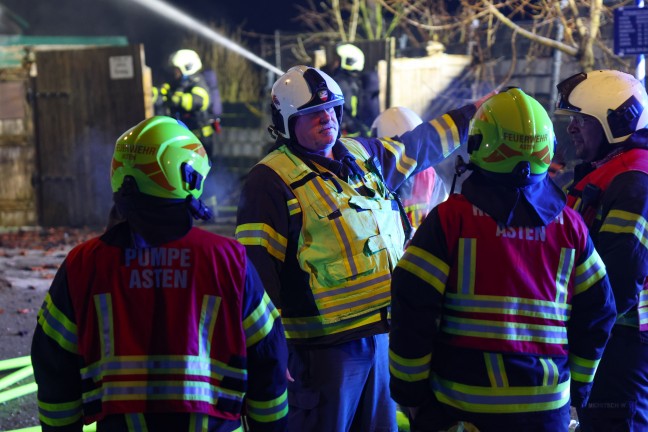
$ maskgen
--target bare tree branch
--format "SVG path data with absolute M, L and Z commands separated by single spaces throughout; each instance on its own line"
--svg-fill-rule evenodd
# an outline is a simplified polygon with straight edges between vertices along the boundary
M 488 0 L 484 0 L 484 2 L 492 14 L 504 24 L 508 27 L 512 29 L 514 33 L 518 33 L 523 36 L 531 40 L 559 50 L 575 57 L 579 52 L 578 48 L 566 44 L 559 41 L 538 35 L 527 30 L 519 26 L 505 16 L 494 6 Z
M 344 29 L 344 25 L 341 14 L 340 4 L 340 0 L 331 0 L 332 4 L 332 8 L 334 13 L 340 35 L 340 38 L 343 42 L 348 40 L 346 33 Z

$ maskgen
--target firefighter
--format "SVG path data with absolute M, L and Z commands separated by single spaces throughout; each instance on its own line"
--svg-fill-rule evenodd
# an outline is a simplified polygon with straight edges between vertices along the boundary
M 178 120 L 165 116 L 150 117 L 124 133 L 117 141 L 111 167 L 111 182 L 116 206 L 125 219 L 106 231 L 103 235 L 78 245 L 67 255 L 54 280 L 39 313 L 31 353 L 38 390 L 39 417 L 44 431 L 81 431 L 84 423 L 98 422 L 97 431 L 241 431 L 241 412 L 245 409 L 251 431 L 285 431 L 287 411 L 286 374 L 287 350 L 281 321 L 242 245 L 235 241 L 191 226 L 193 218 L 207 218 L 209 211 L 200 200 L 204 181 L 211 167 L 201 142 Z
M 405 180 L 397 191 L 402 201 L 409 220 L 414 230 L 418 228 L 430 210 L 438 204 L 447 198 L 446 188 L 441 178 L 437 176 L 434 168 L 430 167 Z M 404 107 L 393 107 L 386 110 L 377 117 L 372 124 L 372 135 L 380 137 L 391 137 L 396 139 L 406 132 L 410 131 L 423 122 L 421 118 L 413 111 Z
M 591 233 L 595 245 L 605 263 L 616 302 L 618 318 L 596 375 L 589 404 L 578 412 L 582 431 L 648 431 L 648 286 L 646 282 L 648 274 L 648 245 L 646 234 L 646 222 L 648 214 L 648 97 L 643 84 L 629 74 L 613 70 L 599 70 L 574 75 L 558 84 L 559 96 L 555 113 L 572 116 L 567 128 L 577 156 L 583 162 L 575 168 L 573 184 L 568 193 L 568 205 L 581 213 Z
M 587 400 L 594 374 L 615 318 L 614 301 L 604 267 L 578 213 L 565 206 L 565 194 L 546 176 L 555 143 L 552 123 L 542 105 L 519 89 L 513 87 L 487 100 L 473 117 L 468 144 L 470 163 L 464 168 L 473 170 L 462 185 L 462 194 L 454 194 L 433 209 L 416 233 L 392 276 L 392 328 L 390 339 L 391 396 L 402 406 L 409 407 L 413 431 L 438 431 L 469 426 L 482 432 L 547 432 L 566 431 L 570 422 L 570 403 L 578 408 Z
M 236 237 L 247 249 L 273 302 L 280 308 L 289 346 L 289 371 L 294 381 L 289 383 L 289 430 L 298 432 L 396 431 L 395 405 L 389 396 L 387 354 L 391 272 L 401 255 L 406 237 L 402 224 L 406 221 L 392 192 L 409 176 L 432 165 L 457 148 L 467 136 L 469 119 L 477 108 L 472 104 L 445 114 L 442 121 L 420 125 L 400 140 L 369 138 L 339 138 L 345 98 L 336 82 L 324 72 L 307 66 L 297 66 L 290 69 L 274 83 L 271 94 L 272 124 L 270 128 L 276 141 L 274 149 L 249 172 L 241 194 L 237 217 Z
M 169 66 L 173 75 L 172 79 L 159 88 L 153 88 L 153 101 L 157 114 L 162 114 L 170 116 L 182 121 L 200 140 L 211 160 L 212 154 L 215 115 L 213 111 L 213 97 L 210 97 L 210 88 L 205 79 L 202 72 L 203 68 L 202 62 L 199 56 L 194 50 L 182 49 L 171 54 L 169 58 Z
M 343 136 L 355 137 L 360 136 L 369 136 L 371 122 L 379 111 L 378 107 L 371 108 L 378 103 L 376 98 L 371 98 L 369 94 L 375 94 L 376 90 L 365 89 L 365 83 L 371 82 L 364 72 L 365 58 L 363 51 L 355 45 L 347 43 L 336 46 L 337 61 L 338 65 L 334 72 L 332 77 L 339 85 L 345 97 L 345 101 L 343 107 L 344 115 L 340 126 Z M 377 111 L 372 117 L 366 118 L 366 112 L 371 113 Z
M 173 74 L 173 79 L 169 82 L 162 85 L 159 90 L 154 87 L 154 104 L 157 113 L 170 116 L 180 120 L 199 138 L 210 159 L 214 165 L 213 154 L 214 131 L 221 132 L 220 118 L 222 107 L 216 74 L 213 70 L 203 68 L 202 62 L 198 54 L 194 50 L 182 49 L 171 54 L 169 58 L 169 66 Z M 203 199 L 215 213 L 217 208 L 219 189 L 215 178 L 211 178 L 206 181 L 203 193 Z

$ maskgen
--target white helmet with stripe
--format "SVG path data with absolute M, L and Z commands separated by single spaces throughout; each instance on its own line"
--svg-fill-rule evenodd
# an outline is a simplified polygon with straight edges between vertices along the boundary
M 634 131 L 648 127 L 648 97 L 645 87 L 636 78 L 629 74 L 614 70 L 598 70 L 593 72 L 576 74 L 558 83 L 559 99 L 556 105 L 555 114 L 566 115 L 584 114 L 596 118 L 602 126 L 609 144 L 624 142 Z
M 391 107 L 380 114 L 374 121 L 371 128 L 373 136 L 382 137 L 389 137 L 400 136 L 406 132 L 410 131 L 423 122 L 421 118 L 416 113 L 410 109 L 405 107 Z
M 338 123 L 342 120 L 342 106 L 344 102 L 344 97 L 338 84 L 328 75 L 322 71 L 308 66 L 300 65 L 291 68 L 274 83 L 271 94 L 272 122 L 271 131 L 287 139 L 291 138 L 292 121 L 295 117 L 335 107 Z

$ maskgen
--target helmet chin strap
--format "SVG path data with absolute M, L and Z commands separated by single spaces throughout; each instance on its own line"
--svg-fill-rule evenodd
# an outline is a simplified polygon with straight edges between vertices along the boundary
M 269 125 L 267 129 L 272 139 L 273 140 L 277 140 L 279 137 L 280 136 L 278 131 L 277 130 L 274 125 Z
M 461 177 L 465 172 L 474 168 L 472 163 L 466 163 L 462 156 L 458 155 L 455 161 L 455 171 L 451 187 L 450 194 L 451 196 L 454 192 L 457 178 Z

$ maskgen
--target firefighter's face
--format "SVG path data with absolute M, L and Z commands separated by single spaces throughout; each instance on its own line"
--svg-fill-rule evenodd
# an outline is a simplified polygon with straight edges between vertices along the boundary
M 339 126 L 334 108 L 329 108 L 323 110 L 297 117 L 295 123 L 294 130 L 297 141 L 300 145 L 314 152 L 320 153 L 325 156 L 329 156 L 338 135 Z
M 577 158 L 581 159 L 585 162 L 591 162 L 597 160 L 600 156 L 604 146 L 608 146 L 603 128 L 597 119 L 591 116 L 582 114 L 571 115 L 571 119 L 567 129 L 575 149 L 575 154 Z
M 176 67 L 173 67 L 173 76 L 175 80 L 179 80 L 183 77 L 182 73 L 180 69 Z

